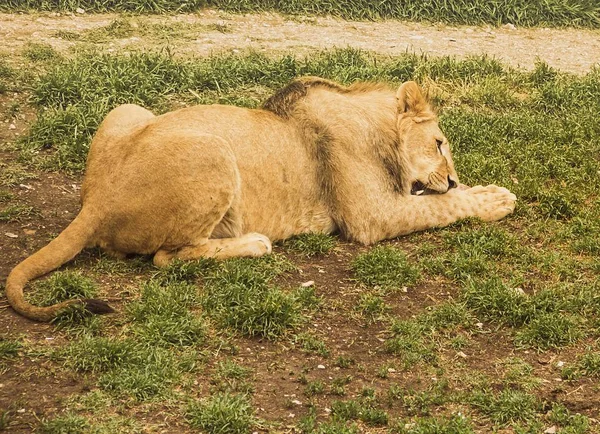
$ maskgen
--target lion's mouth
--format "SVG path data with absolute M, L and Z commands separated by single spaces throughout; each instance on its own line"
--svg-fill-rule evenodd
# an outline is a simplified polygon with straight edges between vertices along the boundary
M 424 184 L 420 181 L 416 181 L 412 184 L 411 191 L 411 195 L 419 195 L 417 196 L 432 194 L 439 194 L 439 192 L 435 190 L 429 188 Z

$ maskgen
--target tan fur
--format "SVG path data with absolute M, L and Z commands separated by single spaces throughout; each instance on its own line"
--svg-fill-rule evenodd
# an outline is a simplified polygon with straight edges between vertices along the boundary
M 157 116 L 139 106 L 125 105 L 114 109 L 105 119 L 91 144 L 82 191 L 82 209 L 76 219 L 54 241 L 15 267 L 7 279 L 6 293 L 12 308 L 31 319 L 49 321 L 70 302 L 43 308 L 32 306 L 23 299 L 23 287 L 28 281 L 53 270 L 74 257 L 84 246 L 98 246 L 116 255 L 153 253 L 156 266 L 164 266 L 173 258 L 260 256 L 271 252 L 271 242 L 305 232 L 340 232 L 345 238 L 367 244 L 424 229 L 444 226 L 464 217 L 476 216 L 486 220 L 498 220 L 513 211 L 516 198 L 506 189 L 494 186 L 465 189 L 449 189 L 458 183 L 448 144 L 425 98 L 414 82 L 405 83 L 396 91 L 379 84 L 361 84 L 345 87 L 321 78 L 311 77 L 295 80 L 264 103 L 263 109 L 255 110 L 217 105 L 191 107 Z M 409 193 L 417 179 L 431 192 L 446 193 L 418 196 Z M 108 307 L 85 301 L 89 310 L 103 312 Z

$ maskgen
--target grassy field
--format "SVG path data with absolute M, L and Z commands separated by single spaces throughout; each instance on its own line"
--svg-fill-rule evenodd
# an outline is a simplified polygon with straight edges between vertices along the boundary
M 139 103 L 159 113 L 186 105 L 217 102 L 254 107 L 295 76 L 318 75 L 346 83 L 367 79 L 398 84 L 412 78 L 424 85 L 438 110 L 442 127 L 451 142 L 461 182 L 472 185 L 495 183 L 509 188 L 520 198 L 514 216 L 493 225 L 471 220 L 363 249 L 332 237 L 310 234 L 277 245 L 273 256 L 260 259 L 177 263 L 165 270 L 154 269 L 147 257 L 118 261 L 90 250 L 64 269 L 35 284 L 30 297 L 42 305 L 77 296 L 108 297 L 119 312 L 111 316 L 90 318 L 77 311 L 67 313 L 40 334 L 22 322 L 0 341 L 0 374 L 41 384 L 50 376 L 79 386 L 77 391 L 27 389 L 20 379 L 15 401 L 0 410 L 0 428 L 15 429 L 24 421 L 44 433 L 84 432 L 103 433 L 152 431 L 229 433 L 264 432 L 344 433 L 365 432 L 419 433 L 541 432 L 553 426 L 563 433 L 591 433 L 600 431 L 598 407 L 591 404 L 600 400 L 600 259 L 600 141 L 600 68 L 581 76 L 563 74 L 540 62 L 533 71 L 514 70 L 490 58 L 432 58 L 408 54 L 391 58 L 349 49 L 316 52 L 306 58 L 245 53 L 199 58 L 175 58 L 164 52 L 108 53 L 86 48 L 64 57 L 45 44 L 30 44 L 16 58 L 0 58 L 0 99 L 6 102 L 0 117 L 10 122 L 23 116 L 32 126 L 11 144 L 0 174 L 0 223 L 9 233 L 35 228 L 32 245 L 43 245 L 52 234 L 41 226 L 59 218 L 51 210 L 60 200 L 43 193 L 46 170 L 80 178 L 91 136 L 108 110 L 124 102 Z M 43 201 L 30 201 L 19 185 L 37 179 Z M 41 392 L 54 404 L 52 411 L 31 404 Z M 113 23 L 101 36 L 107 39 L 120 28 Z M 20 409 L 35 408 L 35 418 L 25 419 Z M 73 178 L 59 178 L 66 189 Z M 18 321 L 4 312 L 2 321 Z
M 364 0 L 318 0 L 314 1 L 294 0 L 290 1 L 272 0 L 190 0 L 183 2 L 171 0 L 145 0 L 141 1 L 121 0 L 5 0 L 0 7 L 0 11 L 28 11 L 32 10 L 53 11 L 74 11 L 79 8 L 89 12 L 124 11 L 140 13 L 189 12 L 209 7 L 238 13 L 272 11 L 295 15 L 332 15 L 347 19 L 369 20 L 390 18 L 407 20 L 444 22 L 458 24 L 484 24 L 499 25 L 507 23 L 522 26 L 557 26 L 598 27 L 600 23 L 600 6 L 593 0 L 534 0 L 530 1 L 510 0 L 478 0 L 474 1 L 456 0 L 429 0 L 425 1 L 413 0 L 386 0 L 375 2 Z

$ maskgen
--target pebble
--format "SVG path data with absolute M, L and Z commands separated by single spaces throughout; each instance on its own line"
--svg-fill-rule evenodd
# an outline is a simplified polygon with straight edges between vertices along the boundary
M 314 286 L 315 282 L 311 280 L 312 281 L 308 281 L 301 284 L 301 287 L 309 287 Z
M 556 367 L 560 368 L 564 366 L 565 364 L 565 362 L 563 361 L 559 361 L 556 363 Z
M 320 365 L 317 366 L 318 369 L 325 369 L 325 366 L 320 364 Z
M 550 427 L 544 431 L 544 434 L 554 434 L 558 431 L 557 430 L 556 426 L 552 426 Z
M 18 235 L 10 232 L 6 232 L 5 235 L 6 236 L 10 238 L 18 238 Z
M 81 8 L 77 8 L 76 11 L 76 13 L 81 14 L 85 14 L 85 10 Z
M 13 123 L 12 122 L 9 126 L 9 129 L 12 130 L 16 129 L 16 125 Z
M 291 401 L 291 402 L 296 405 L 302 405 L 302 402 L 296 399 L 294 400 Z

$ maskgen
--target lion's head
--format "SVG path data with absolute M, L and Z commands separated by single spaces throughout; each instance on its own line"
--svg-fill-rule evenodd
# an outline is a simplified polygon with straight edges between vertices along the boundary
M 454 166 L 448 141 L 438 126 L 438 120 L 424 96 L 415 82 L 410 81 L 401 85 L 397 91 L 398 115 L 397 127 L 399 138 L 400 153 L 404 161 L 405 191 L 409 190 L 411 194 L 416 195 L 435 193 L 445 193 L 450 189 L 459 186 L 459 181 Z

